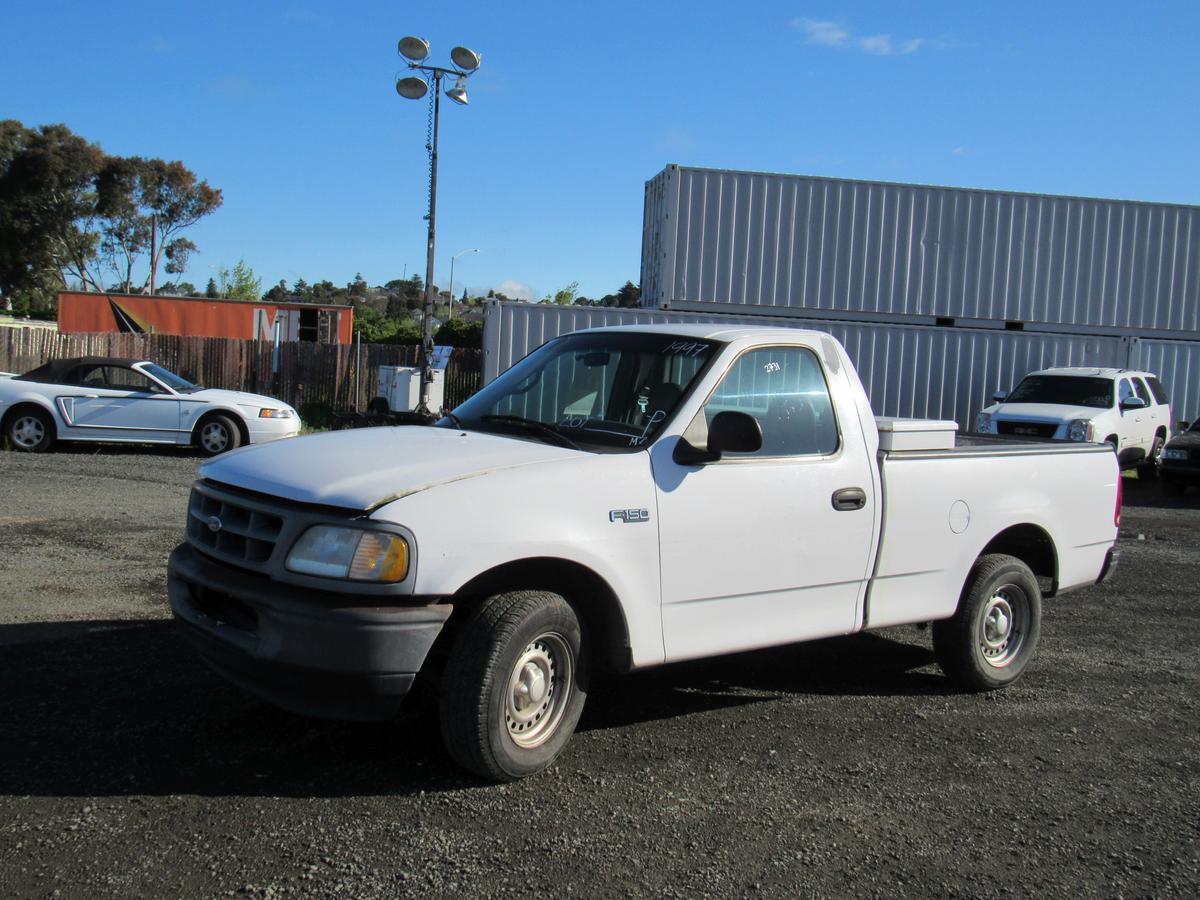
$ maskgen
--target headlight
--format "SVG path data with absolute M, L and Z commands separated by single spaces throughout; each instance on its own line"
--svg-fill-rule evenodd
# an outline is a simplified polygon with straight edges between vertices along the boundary
M 1091 441 L 1094 439 L 1093 426 L 1089 420 L 1074 420 L 1068 423 L 1066 437 L 1072 441 Z
M 1186 450 L 1169 448 L 1163 451 L 1162 456 L 1165 459 L 1180 460 L 1185 460 L 1188 458 L 1188 454 Z
M 286 568 L 297 573 L 358 581 L 392 583 L 402 581 L 408 573 L 409 554 L 407 542 L 400 536 L 384 532 L 322 525 L 310 527 L 293 546 L 286 561 Z
M 992 417 L 991 413 L 981 412 L 977 415 L 976 431 L 980 433 L 989 433 L 992 429 Z
M 291 409 L 284 409 L 264 408 L 259 411 L 259 418 L 287 419 L 291 418 L 295 415 Z

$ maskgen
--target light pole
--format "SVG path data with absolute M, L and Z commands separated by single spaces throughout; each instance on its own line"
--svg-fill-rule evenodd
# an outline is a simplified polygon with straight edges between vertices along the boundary
M 478 248 L 469 248 L 451 256 L 450 279 L 450 286 L 449 293 L 450 297 L 449 312 L 448 318 L 452 320 L 453 316 L 454 291 L 453 289 L 454 281 L 454 269 L 457 258 L 467 253 L 474 253 L 479 252 Z
M 433 79 L 427 149 L 430 159 L 427 258 L 421 363 L 421 398 L 416 412 L 427 417 L 432 416 L 429 406 L 430 388 L 433 377 L 430 363 L 433 351 L 433 334 L 432 327 L 435 296 L 434 270 L 437 170 L 437 153 L 441 87 L 444 76 L 454 76 L 455 84 L 446 90 L 446 95 L 460 105 L 467 105 L 466 80 L 478 68 L 481 60 L 479 54 L 458 45 L 451 50 L 452 69 L 422 64 L 429 52 L 429 42 L 421 38 L 409 36 L 398 41 L 398 53 L 409 61 L 408 67 L 425 73 Z M 407 99 L 419 100 L 430 90 L 425 78 L 413 75 L 397 79 L 395 87 L 398 94 Z

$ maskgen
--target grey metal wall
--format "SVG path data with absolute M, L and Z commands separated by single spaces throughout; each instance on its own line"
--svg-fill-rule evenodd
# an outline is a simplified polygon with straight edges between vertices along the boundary
M 629 324 L 698 323 L 807 327 L 832 334 L 844 345 L 859 372 L 877 415 L 955 419 L 964 430 L 973 430 L 975 416 L 997 389 L 1010 390 L 1027 372 L 1056 365 L 1125 366 L 1129 353 L 1129 341 L 1124 338 L 894 325 L 841 321 L 803 322 L 756 316 L 732 316 L 672 311 L 631 310 L 597 307 L 561 307 L 540 304 L 490 303 L 485 308 L 483 344 L 485 383 L 551 338 L 585 328 Z
M 1200 342 L 1164 341 L 1134 339 L 1131 343 L 1129 367 L 1149 371 L 1158 375 L 1170 397 L 1175 421 L 1184 420 L 1191 422 L 1200 416 Z
M 799 311 L 835 311 L 847 318 L 877 317 L 896 321 L 918 317 L 940 317 L 1084 327 L 1165 332 L 1189 338 L 1200 331 L 1200 207 L 687 168 L 672 165 L 646 184 L 641 279 L 643 306 L 682 309 L 758 307 L 758 312 L 794 315 Z

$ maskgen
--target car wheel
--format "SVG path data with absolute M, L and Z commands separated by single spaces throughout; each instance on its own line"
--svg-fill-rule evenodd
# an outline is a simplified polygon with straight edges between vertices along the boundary
M 1164 446 L 1164 442 L 1160 437 L 1156 436 L 1153 441 L 1150 451 L 1145 461 L 1137 466 L 1138 480 L 1154 480 L 1159 476 L 1160 459 Z
M 952 618 L 933 623 L 933 640 L 936 657 L 944 672 L 962 687 L 975 691 L 986 691 L 1008 686 L 1020 677 L 1034 652 L 1040 635 L 1041 593 L 1036 577 L 1025 563 L 1009 555 L 991 554 L 980 558 L 973 567 L 957 611 Z
M 25 408 L 17 410 L 9 416 L 5 434 L 13 449 L 24 452 L 44 452 L 53 445 L 56 435 L 55 425 L 50 414 L 38 408 Z
M 203 420 L 197 429 L 196 444 L 202 454 L 207 457 L 212 457 L 236 448 L 240 445 L 241 437 L 238 427 L 228 416 L 216 415 Z
M 449 655 L 443 675 L 440 704 L 441 729 L 446 748 L 454 760 L 473 773 L 496 781 L 512 781 L 538 772 L 549 766 L 565 748 L 576 726 L 586 698 L 588 667 L 580 623 L 572 607 L 559 595 L 540 591 L 520 591 L 492 596 L 467 620 Z

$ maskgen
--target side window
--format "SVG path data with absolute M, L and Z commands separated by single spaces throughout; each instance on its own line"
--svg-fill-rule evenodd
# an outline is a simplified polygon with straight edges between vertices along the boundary
M 1154 405 L 1154 401 L 1147 387 L 1140 377 L 1132 379 L 1136 395 L 1145 402 L 1149 406 Z
M 763 447 L 753 454 L 728 454 L 732 456 L 767 457 L 828 454 L 838 448 L 838 429 L 828 388 L 818 359 L 809 349 L 797 347 L 778 347 L 753 350 L 740 357 L 726 375 L 704 408 L 708 423 L 719 412 L 733 410 L 747 413 L 758 419 L 763 435 Z
M 105 366 L 92 364 L 94 365 L 82 365 L 76 368 L 69 377 L 68 382 L 75 385 L 91 387 L 105 387 Z
M 1126 401 L 1133 398 L 1135 394 L 1128 378 L 1123 378 L 1119 381 L 1118 390 L 1118 404 L 1122 404 Z
M 1157 403 L 1164 405 L 1169 404 L 1169 397 L 1165 389 L 1159 380 L 1153 376 L 1147 376 L 1146 380 L 1153 395 Z
M 110 389 L 143 392 L 155 392 L 159 389 L 144 375 L 134 370 L 119 366 L 103 366 L 103 378 L 104 386 Z

